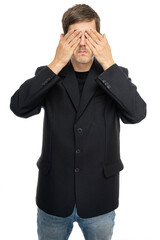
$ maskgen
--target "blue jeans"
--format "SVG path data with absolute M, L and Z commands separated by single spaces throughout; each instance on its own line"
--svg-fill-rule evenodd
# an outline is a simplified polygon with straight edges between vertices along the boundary
M 37 216 L 37 227 L 38 239 L 41 240 L 67 240 L 69 237 L 73 228 L 73 221 L 77 221 L 81 229 L 85 239 L 88 240 L 111 240 L 113 232 L 113 228 L 115 223 L 114 220 L 116 215 L 115 210 L 112 211 L 108 213 L 94 217 L 88 218 L 82 218 L 77 215 L 76 203 L 73 212 L 70 216 L 66 217 L 60 217 L 48 214 L 43 211 L 39 208 L 38 207 Z

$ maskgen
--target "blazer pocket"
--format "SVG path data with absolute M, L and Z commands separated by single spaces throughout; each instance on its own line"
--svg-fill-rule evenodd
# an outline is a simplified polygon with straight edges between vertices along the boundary
M 46 161 L 44 158 L 40 157 L 37 162 L 36 164 L 39 170 L 45 175 L 47 175 L 48 174 L 51 167 L 51 162 L 50 161 Z
M 124 166 L 121 160 L 118 160 L 118 161 L 111 164 L 105 165 L 103 166 L 104 176 L 107 178 L 114 175 L 122 170 L 123 170 Z

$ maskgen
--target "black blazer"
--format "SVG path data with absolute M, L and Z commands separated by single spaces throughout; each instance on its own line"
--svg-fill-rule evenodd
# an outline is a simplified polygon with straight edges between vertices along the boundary
M 72 212 L 76 201 L 78 215 L 83 218 L 88 218 L 104 214 L 117 208 L 119 204 L 119 172 L 123 169 L 123 165 L 120 154 L 120 118 L 124 124 L 133 124 L 138 123 L 146 117 L 146 104 L 137 91 L 137 87 L 132 82 L 128 75 L 128 69 L 114 64 L 105 71 L 95 58 L 86 79 L 81 98 L 80 97 L 78 82 L 71 61 L 56 75 L 47 65 L 38 67 L 33 78 L 26 80 L 13 95 L 11 98 L 10 107 L 14 114 L 20 117 L 27 118 L 40 113 L 42 106 L 44 110 L 43 138 L 41 154 L 37 162 L 39 170 L 36 197 L 36 203 L 39 208 L 50 214 L 62 217 L 68 217 Z

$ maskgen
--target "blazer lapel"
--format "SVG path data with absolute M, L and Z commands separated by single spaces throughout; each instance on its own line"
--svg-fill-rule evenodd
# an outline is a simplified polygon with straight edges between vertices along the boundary
M 80 96 L 78 82 L 76 78 L 76 76 L 72 65 L 70 60 L 67 64 L 60 72 L 58 75 L 61 77 L 63 77 L 63 79 L 62 83 L 66 89 L 76 110 L 77 112 L 78 110 L 79 103 L 80 99 Z
M 86 79 L 83 89 L 82 94 L 80 99 L 80 94 L 79 90 L 78 81 L 77 81 L 73 66 L 72 67 L 71 59 L 68 63 L 61 71 L 59 74 L 59 76 L 63 76 L 64 78 L 63 82 L 62 82 L 68 93 L 70 97 L 77 112 L 76 121 L 79 119 L 86 107 L 92 97 L 95 93 L 97 88 L 97 84 L 95 80 L 98 76 L 99 75 L 104 71 L 102 67 L 94 57 L 94 59 L 91 67 Z

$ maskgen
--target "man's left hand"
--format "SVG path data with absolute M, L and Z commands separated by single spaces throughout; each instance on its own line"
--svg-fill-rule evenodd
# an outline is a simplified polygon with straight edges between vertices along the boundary
M 86 41 L 90 49 L 93 53 L 93 54 L 99 63 L 100 63 L 104 70 L 105 70 L 114 64 L 116 64 L 115 63 L 112 57 L 111 49 L 108 43 L 108 41 L 104 33 L 102 36 L 100 33 L 98 33 L 95 29 L 85 30 Z

